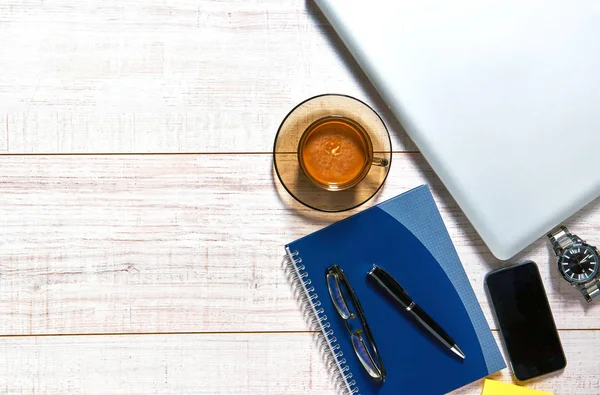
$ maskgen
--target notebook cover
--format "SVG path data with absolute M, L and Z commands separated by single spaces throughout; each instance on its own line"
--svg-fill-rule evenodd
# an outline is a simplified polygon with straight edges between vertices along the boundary
M 428 187 L 423 185 L 286 245 L 287 251 L 297 251 L 305 270 L 330 324 L 348 366 L 360 394 L 443 394 L 491 374 L 506 366 L 472 289 Z M 345 272 L 361 303 L 387 371 L 386 383 L 378 384 L 370 378 L 354 354 L 345 324 L 337 313 L 329 297 L 325 276 L 326 268 L 337 263 Z M 464 362 L 442 346 L 393 305 L 367 280 L 366 275 L 374 263 L 387 270 L 406 290 L 410 296 L 444 328 L 466 355 Z

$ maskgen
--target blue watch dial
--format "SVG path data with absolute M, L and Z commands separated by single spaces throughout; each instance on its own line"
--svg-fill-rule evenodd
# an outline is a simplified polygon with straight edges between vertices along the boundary
M 559 270 L 565 279 L 571 282 L 578 283 L 584 283 L 589 281 L 597 275 L 599 269 L 600 259 L 594 248 L 584 244 L 577 244 L 579 245 L 574 245 L 565 250 L 559 261 Z

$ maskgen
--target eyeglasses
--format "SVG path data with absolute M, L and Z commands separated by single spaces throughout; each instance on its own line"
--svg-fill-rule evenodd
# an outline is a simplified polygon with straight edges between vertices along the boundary
M 359 301 L 346 276 L 342 269 L 337 265 L 332 265 L 326 271 L 326 277 L 329 294 L 332 301 L 339 315 L 343 319 L 351 337 L 351 342 L 355 352 L 359 360 L 369 375 L 377 381 L 381 382 L 385 380 L 386 372 L 370 329 Z

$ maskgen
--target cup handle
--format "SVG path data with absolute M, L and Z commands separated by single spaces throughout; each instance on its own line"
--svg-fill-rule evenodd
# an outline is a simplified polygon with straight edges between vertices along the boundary
M 389 160 L 382 158 L 374 157 L 372 161 L 372 164 L 373 166 L 386 167 L 389 165 Z

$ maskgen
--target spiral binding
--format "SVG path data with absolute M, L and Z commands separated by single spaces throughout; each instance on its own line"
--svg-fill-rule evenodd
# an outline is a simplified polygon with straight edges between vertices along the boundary
M 321 305 L 318 295 L 313 287 L 297 250 L 292 252 L 286 247 L 287 254 L 284 258 L 285 265 L 292 278 L 292 282 L 301 299 L 301 307 L 311 322 L 318 330 L 318 335 L 319 348 L 323 350 L 324 356 L 330 370 L 334 371 L 334 379 L 336 383 L 341 389 L 343 394 L 350 395 L 354 394 L 359 395 L 359 390 L 347 364 L 333 331 Z

